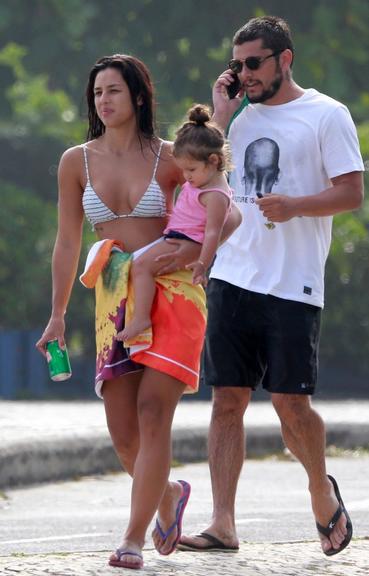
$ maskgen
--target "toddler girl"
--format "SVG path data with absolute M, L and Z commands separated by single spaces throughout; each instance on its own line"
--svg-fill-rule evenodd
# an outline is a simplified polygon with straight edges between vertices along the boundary
M 222 131 L 210 121 L 210 111 L 206 106 L 197 104 L 190 109 L 187 120 L 177 132 L 173 147 L 173 155 L 184 176 L 185 182 L 180 192 L 164 232 L 164 238 L 187 239 L 202 245 L 199 258 L 187 266 L 193 273 L 193 283 L 206 285 L 207 279 L 206 273 L 214 258 L 220 239 L 223 226 L 230 208 L 232 194 L 227 182 L 225 171 L 229 166 L 229 151 Z M 177 248 L 173 245 L 163 242 L 159 242 L 140 255 L 132 264 L 130 274 L 134 289 L 134 314 L 130 323 L 117 334 L 117 339 L 124 341 L 131 339 L 151 326 L 150 312 L 155 293 L 155 276 L 162 265 L 155 258 Z

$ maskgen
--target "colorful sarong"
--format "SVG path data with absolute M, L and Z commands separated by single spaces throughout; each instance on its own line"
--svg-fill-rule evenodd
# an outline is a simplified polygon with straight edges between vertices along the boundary
M 129 344 L 128 350 L 115 337 L 117 332 L 123 329 L 126 319 L 129 320 L 134 308 L 134 298 L 133 289 L 129 280 L 129 272 L 133 255 L 123 251 L 122 243 L 107 239 L 94 243 L 87 258 L 85 269 L 79 280 L 88 288 L 95 287 L 96 297 L 96 344 L 97 350 L 95 387 L 97 395 L 101 397 L 101 389 L 104 381 L 125 374 L 140 370 L 147 366 L 170 375 L 186 384 L 186 392 L 196 392 L 198 388 L 200 358 L 206 326 L 206 308 L 204 288 L 192 285 L 192 271 L 183 271 L 156 277 L 157 288 L 151 314 L 152 330 L 146 331 Z

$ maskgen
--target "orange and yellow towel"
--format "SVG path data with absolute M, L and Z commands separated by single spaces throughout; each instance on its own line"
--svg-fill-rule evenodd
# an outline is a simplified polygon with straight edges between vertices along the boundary
M 152 309 L 152 330 L 146 331 L 130 342 L 128 352 L 124 345 L 115 339 L 116 333 L 123 328 L 126 321 L 130 319 L 134 306 L 134 296 L 133 289 L 129 281 L 129 272 L 133 255 L 123 251 L 122 243 L 108 239 L 94 243 L 88 255 L 84 271 L 79 280 L 88 288 L 96 287 L 96 344 L 97 348 L 96 371 L 96 392 L 101 397 L 101 388 L 104 381 L 148 366 L 170 375 L 186 384 L 186 392 L 195 392 L 198 388 L 200 359 L 206 324 L 206 302 L 203 287 L 192 285 L 192 272 L 183 270 L 169 275 L 158 276 L 156 280 L 157 290 Z

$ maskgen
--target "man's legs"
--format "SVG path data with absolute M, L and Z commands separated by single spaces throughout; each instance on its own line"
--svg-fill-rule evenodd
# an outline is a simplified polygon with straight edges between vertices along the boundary
M 308 475 L 313 513 L 317 522 L 323 526 L 327 526 L 338 507 L 338 502 L 332 485 L 326 474 L 325 453 L 326 438 L 324 422 L 317 412 L 312 408 L 309 396 L 294 394 L 279 394 L 273 393 L 272 398 L 273 405 L 280 419 L 283 438 L 287 447 L 291 452 L 303 465 Z M 342 513 L 329 538 L 321 536 L 322 547 L 325 552 L 331 548 L 338 549 L 346 534 L 346 518 Z
M 245 437 L 243 421 L 243 417 L 251 396 L 250 388 L 220 387 L 214 389 L 212 416 L 210 425 L 208 442 L 209 464 L 211 478 L 213 499 L 213 511 L 212 520 L 209 526 L 204 532 L 208 533 L 222 541 L 227 546 L 234 547 L 238 545 L 235 523 L 235 500 L 238 481 L 245 457 Z M 206 539 L 196 536 L 187 536 L 183 535 L 179 541 L 183 544 L 198 547 L 205 547 L 210 544 Z
M 209 463 L 212 487 L 213 503 L 212 521 L 203 533 L 211 536 L 181 536 L 179 549 L 201 548 L 206 549 L 210 547 L 235 549 L 238 545 L 235 523 L 235 501 L 238 481 L 245 457 L 245 438 L 243 418 L 251 397 L 252 389 L 258 385 L 262 378 L 264 370 L 258 351 L 259 342 L 253 321 L 258 307 L 254 295 L 248 291 L 223 281 L 211 278 L 207 289 L 208 311 L 208 319 L 203 360 L 203 370 L 205 383 L 213 387 L 213 406 L 208 441 Z M 219 542 L 214 541 L 212 537 L 216 538 Z

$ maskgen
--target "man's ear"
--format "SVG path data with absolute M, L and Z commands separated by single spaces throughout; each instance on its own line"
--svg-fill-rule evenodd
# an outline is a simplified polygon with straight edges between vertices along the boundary
M 280 58 L 280 63 L 282 70 L 285 70 L 292 67 L 291 66 L 293 61 L 293 54 L 291 50 L 290 49 L 286 49 L 281 53 Z

